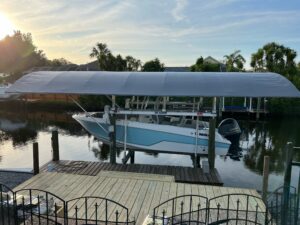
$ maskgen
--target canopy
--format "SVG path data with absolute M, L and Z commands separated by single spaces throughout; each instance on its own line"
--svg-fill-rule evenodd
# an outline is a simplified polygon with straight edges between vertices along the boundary
M 275 73 L 261 73 L 237 72 L 233 73 L 223 72 L 119 72 L 89 71 L 41 71 L 27 74 L 15 82 L 7 91 L 9 93 L 15 93 L 24 94 L 29 93 L 48 94 L 52 93 L 60 94 L 101 95 L 138 96 L 189 96 L 218 97 L 300 97 L 300 93 L 294 85 L 284 77 Z

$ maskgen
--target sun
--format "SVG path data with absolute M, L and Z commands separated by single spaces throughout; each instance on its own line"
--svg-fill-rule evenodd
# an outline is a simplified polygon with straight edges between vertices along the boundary
M 13 25 L 9 19 L 3 14 L 0 11 L 0 40 L 7 36 L 8 35 L 14 34 L 13 33 L 14 29 Z

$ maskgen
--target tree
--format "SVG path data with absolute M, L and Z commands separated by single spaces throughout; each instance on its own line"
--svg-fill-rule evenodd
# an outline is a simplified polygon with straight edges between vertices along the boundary
M 114 60 L 115 68 L 114 67 L 115 71 L 126 71 L 127 67 L 127 63 L 126 59 L 122 59 L 124 58 L 119 54 L 112 60 Z
M 127 71 L 138 71 L 141 67 L 141 61 L 131 56 L 126 56 L 126 65 L 127 63 L 126 67 Z
M 193 72 L 218 72 L 220 71 L 222 66 L 221 63 L 214 63 L 206 62 L 201 55 L 196 61 L 196 63 L 190 67 L 190 71 Z
M 21 33 L 21 31 L 15 31 L 12 36 L 7 36 L 2 40 L 0 42 L 0 72 L 9 74 L 11 75 L 9 80 L 13 81 L 21 76 L 26 71 L 34 67 L 40 66 L 44 66 L 48 64 L 48 61 L 43 51 L 37 49 L 37 47 L 33 44 L 32 37 L 30 33 Z
M 69 61 L 64 58 L 59 58 L 57 59 L 49 60 L 49 65 L 52 66 L 57 67 L 59 66 L 72 65 L 73 63 Z
M 151 60 L 145 63 L 142 67 L 142 71 L 146 72 L 150 72 L 152 71 L 157 72 L 164 71 L 165 69 L 164 64 L 160 62 L 161 61 L 157 58 L 153 59 L 155 60 Z
M 229 55 L 224 55 L 226 67 L 226 71 L 230 72 L 234 72 L 241 71 L 243 70 L 244 64 L 246 61 L 244 57 L 240 54 L 241 51 L 239 50 L 237 50 L 235 51 Z
M 256 52 L 257 53 L 252 54 L 250 66 L 254 68 L 255 71 L 264 72 L 262 71 L 266 71 L 275 72 L 284 75 L 289 78 L 292 79 L 293 77 L 297 72 L 296 66 L 295 59 L 297 55 L 296 51 L 282 45 L 280 45 L 274 42 L 265 45 Z
M 95 47 L 93 47 L 91 54 L 90 52 L 90 57 L 92 58 L 96 58 L 98 62 L 99 66 L 100 69 L 105 71 L 106 70 L 111 70 L 112 66 L 111 60 L 113 57 L 110 50 L 108 48 L 106 44 L 98 42 Z
M 91 54 L 90 52 L 90 57 L 95 58 L 97 59 L 99 66 L 100 70 L 109 71 L 136 71 L 140 68 L 141 64 L 141 61 L 132 57 L 133 56 L 128 56 L 124 58 L 119 54 L 115 57 L 108 48 L 106 44 L 102 43 L 97 43 L 95 47 L 93 47 Z

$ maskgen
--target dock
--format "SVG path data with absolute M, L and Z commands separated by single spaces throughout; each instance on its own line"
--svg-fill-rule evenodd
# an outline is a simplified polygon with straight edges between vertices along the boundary
M 175 166 L 154 165 L 136 164 L 114 164 L 103 162 L 72 161 L 62 160 L 57 161 L 52 161 L 48 163 L 41 167 L 41 172 L 46 172 L 50 166 L 52 171 L 63 173 L 82 175 L 96 176 L 100 171 L 105 171 L 127 172 L 160 175 L 166 175 L 174 177 L 174 182 L 197 184 L 213 185 L 222 186 L 223 183 L 217 169 L 210 170 L 209 173 L 205 173 L 202 168 L 183 167 Z
M 154 208 L 169 199 L 185 195 L 200 195 L 208 199 L 213 199 L 210 203 L 212 208 L 218 206 L 226 208 L 228 195 L 232 194 L 230 200 L 230 208 L 232 213 L 236 213 L 236 202 L 241 202 L 237 209 L 241 210 L 247 206 L 254 212 L 257 206 L 261 212 L 264 210 L 264 203 L 260 200 L 260 196 L 255 190 L 249 189 L 235 188 L 201 185 L 174 182 L 172 176 L 125 172 L 112 172 L 101 170 L 94 176 L 65 173 L 51 172 L 43 172 L 28 180 L 14 189 L 14 191 L 21 190 L 18 194 L 22 193 L 21 189 L 43 190 L 54 194 L 65 201 L 71 206 L 67 208 L 69 215 L 73 215 L 76 211 L 76 218 L 86 219 L 90 220 L 95 218 L 94 210 L 94 206 L 97 201 L 95 200 L 85 206 L 84 199 L 79 200 L 80 197 L 89 196 L 106 198 L 124 205 L 128 209 L 129 221 L 135 220 L 138 225 L 150 224 Z M 185 203 L 184 210 L 190 205 L 194 207 L 196 202 L 188 203 L 188 199 L 180 200 L 181 204 Z M 108 211 L 109 219 L 114 217 L 113 209 L 109 208 Z M 246 203 L 246 195 L 257 196 Z M 170 203 L 163 206 L 167 213 L 170 212 Z M 211 221 L 215 219 L 213 213 L 210 213 Z M 120 220 L 126 216 L 121 213 Z M 264 219 L 260 214 L 259 219 Z M 200 207 L 206 207 L 205 203 Z M 98 216 L 104 216 L 100 212 Z M 84 210 L 89 210 L 88 214 Z M 100 211 L 104 209 L 99 207 Z

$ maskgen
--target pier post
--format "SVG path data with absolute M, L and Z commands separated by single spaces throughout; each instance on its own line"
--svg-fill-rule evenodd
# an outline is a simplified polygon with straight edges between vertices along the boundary
M 260 116 L 261 101 L 261 98 L 257 98 L 257 102 L 256 115 L 256 120 L 258 120 Z
M 33 144 L 33 174 L 36 175 L 39 173 L 39 154 L 38 143 L 36 142 L 34 143 Z
M 215 133 L 216 123 L 216 119 L 215 117 L 211 117 L 209 123 L 209 131 L 208 148 L 208 155 L 209 167 L 210 169 L 214 169 L 215 167 Z
M 130 164 L 134 164 L 135 160 L 135 151 L 131 150 L 130 151 L 130 156 L 131 154 L 130 159 Z
M 268 186 L 269 170 L 269 161 L 270 157 L 268 156 L 264 156 L 264 161 L 263 174 L 263 178 L 262 193 L 262 197 L 264 202 L 266 202 L 267 198 Z
M 288 142 L 286 147 L 286 151 L 285 170 L 284 178 L 283 195 L 283 202 L 281 212 L 281 217 L 282 225 L 284 225 L 288 215 L 287 214 L 287 210 L 289 205 L 290 191 L 291 173 L 292 168 L 293 150 L 293 146 L 291 142 Z
M 53 132 L 52 130 L 52 135 L 51 139 L 52 143 L 52 160 L 54 161 L 58 161 L 60 160 L 59 153 L 59 147 L 58 132 L 59 131 L 55 130 Z
M 111 128 L 109 132 L 110 132 L 109 137 L 110 135 L 110 143 L 111 141 L 110 148 L 110 163 L 115 164 L 116 162 L 116 116 L 115 112 L 114 112 L 111 117 Z

